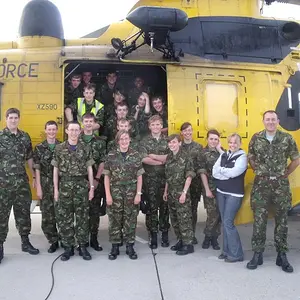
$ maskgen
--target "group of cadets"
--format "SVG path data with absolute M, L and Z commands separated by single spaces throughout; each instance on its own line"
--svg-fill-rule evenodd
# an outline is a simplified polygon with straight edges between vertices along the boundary
M 56 138 L 58 128 L 54 121 L 48 121 L 45 126 L 46 140 L 36 146 L 33 152 L 29 135 L 18 129 L 20 111 L 14 108 L 9 109 L 6 114 L 7 127 L 0 133 L 0 165 L 1 179 L 0 204 L 0 263 L 3 258 L 3 247 L 7 234 L 10 209 L 14 208 L 16 224 L 22 239 L 22 251 L 37 255 L 40 251 L 32 246 L 28 237 L 31 228 L 30 217 L 31 194 L 25 167 L 27 161 L 33 177 L 33 184 L 41 201 L 42 229 L 50 245 L 48 252 L 53 254 L 59 247 L 59 241 L 64 249 L 61 260 L 65 261 L 74 255 L 74 248 L 78 245 L 79 254 L 86 260 L 91 260 L 88 245 L 98 251 L 102 250 L 97 238 L 98 234 L 100 215 L 104 215 L 103 202 L 106 198 L 106 209 L 109 220 L 109 239 L 112 245 L 108 258 L 113 261 L 120 253 L 119 248 L 126 244 L 126 254 L 132 259 L 138 259 L 134 247 L 137 218 L 141 206 L 147 204 L 146 225 L 149 235 L 149 248 L 157 249 L 159 237 L 162 247 L 169 247 L 170 219 L 178 242 L 170 248 L 180 256 L 194 252 L 194 245 L 198 243 L 195 235 L 198 205 L 202 192 L 207 215 L 202 248 L 220 250 L 218 239 L 220 233 L 221 219 L 216 200 L 216 189 L 211 170 L 221 154 L 219 132 L 213 129 L 207 132 L 207 146 L 203 147 L 192 139 L 193 131 L 192 125 L 186 121 L 181 127 L 179 135 L 168 135 L 166 107 L 162 97 L 153 95 L 150 88 L 145 86 L 142 78 L 137 77 L 127 96 L 117 79 L 117 73 L 112 71 L 106 77 L 107 81 L 98 91 L 91 81 L 92 77 L 90 71 L 81 75 L 71 75 L 65 98 L 66 140 L 60 143 Z M 254 256 L 247 268 L 252 269 L 262 264 L 262 254 L 264 249 L 267 205 L 271 200 L 282 209 L 277 209 L 276 220 L 275 240 L 281 261 L 276 263 L 289 273 L 292 269 L 285 255 L 287 248 L 287 214 L 291 201 L 288 182 L 280 177 L 290 175 L 299 164 L 299 153 L 295 142 L 291 136 L 278 130 L 268 131 L 265 115 L 271 115 L 276 123 L 279 119 L 273 110 L 264 113 L 265 130 L 253 137 L 250 143 L 249 152 L 250 163 L 256 174 L 251 201 L 254 214 L 254 231 L 252 241 Z M 283 148 L 280 153 L 272 150 L 272 143 L 279 141 Z M 287 158 L 293 161 L 287 168 Z

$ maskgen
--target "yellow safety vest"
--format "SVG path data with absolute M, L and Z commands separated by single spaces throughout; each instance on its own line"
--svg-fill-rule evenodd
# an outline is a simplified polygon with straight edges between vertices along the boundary
M 77 119 L 82 128 L 83 127 L 82 122 L 82 117 L 86 112 L 86 105 L 84 102 L 85 99 L 83 98 L 78 98 L 77 101 Z M 92 108 L 91 113 L 92 113 L 96 116 L 98 111 L 104 107 L 104 106 L 102 103 L 95 99 L 95 106 Z

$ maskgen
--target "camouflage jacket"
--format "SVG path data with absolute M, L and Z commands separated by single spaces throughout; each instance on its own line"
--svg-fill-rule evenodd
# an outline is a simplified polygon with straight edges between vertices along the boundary
M 34 168 L 40 170 L 41 176 L 52 178 L 53 176 L 53 167 L 51 164 L 51 162 L 54 156 L 54 150 L 50 150 L 47 140 L 46 140 L 41 143 L 37 145 L 36 146 L 33 153 Z M 57 139 L 55 142 L 56 146 L 60 143 Z
M 186 179 L 186 178 L 190 177 L 194 178 L 196 174 L 194 170 L 193 163 L 191 157 L 185 152 L 180 149 L 178 153 L 175 156 L 172 152 L 168 154 L 165 166 L 166 181 L 168 184 L 169 188 L 179 186 L 183 189 Z
M 149 132 L 148 121 L 151 116 L 151 112 L 148 114 L 146 114 L 144 109 L 143 109 L 139 111 L 136 122 L 138 128 L 139 134 L 141 138 L 149 134 Z M 131 111 L 131 115 L 134 119 L 134 116 L 136 112 L 135 106 L 134 106 Z
M 154 137 L 150 134 L 144 138 L 140 143 L 140 151 L 142 158 L 146 158 L 149 154 L 164 155 L 168 155 L 170 151 L 168 147 L 168 143 L 166 137 L 162 134 L 159 139 L 153 138 Z M 154 174 L 165 174 L 165 166 L 163 165 L 152 166 L 152 165 L 143 164 L 145 169 L 146 173 Z
M 135 87 L 131 88 L 128 94 L 128 101 L 129 107 L 133 107 L 133 106 L 137 105 L 137 101 L 141 93 L 145 92 L 146 93 L 151 97 L 151 88 L 148 86 L 144 86 L 139 89 Z
M 135 184 L 137 181 L 137 177 L 143 174 L 144 170 L 142 166 L 141 158 L 138 152 L 130 148 L 128 150 L 125 156 L 123 156 L 119 149 L 115 150 L 108 153 L 107 158 L 105 162 L 103 174 L 110 177 L 110 183 L 112 186 L 117 185 L 122 185 Z
M 194 168 L 196 170 L 197 170 L 197 166 L 199 158 L 199 157 L 202 153 L 203 149 L 203 146 L 200 144 L 194 141 L 192 141 L 192 142 L 188 144 L 183 142 L 182 143 L 181 149 L 190 156 L 193 162 Z
M 100 86 L 100 88 L 97 92 L 97 96 L 101 103 L 105 104 L 103 105 L 108 105 L 113 103 L 114 100 L 113 95 L 113 94 L 117 88 L 119 89 L 123 89 L 122 85 L 118 82 L 116 82 L 115 87 L 112 89 L 110 89 L 107 83 L 107 82 Z
M 101 137 L 94 135 L 90 141 L 85 141 L 84 139 L 84 135 L 82 134 L 79 139 L 80 142 L 84 143 L 89 146 L 92 152 L 92 156 L 95 163 L 93 167 L 95 173 L 96 172 L 97 172 L 99 165 L 104 161 L 106 153 L 106 144 L 105 140 Z
M 77 99 L 83 96 L 83 92 L 80 86 L 78 88 L 74 89 L 71 85 L 67 85 L 65 88 L 64 95 L 64 102 L 65 106 L 72 106 L 76 105 L 76 103 Z
M 212 170 L 215 163 L 218 159 L 220 155 L 220 153 L 214 148 L 210 148 L 206 146 L 198 157 L 197 169 L 197 173 L 199 174 L 203 173 L 207 175 L 208 181 L 209 186 L 212 191 L 217 189 L 216 188 L 212 175 Z
M 285 174 L 287 167 L 287 162 L 288 158 L 292 160 L 299 158 L 299 152 L 295 141 L 291 135 L 282 131 L 277 130 L 273 140 L 271 143 L 267 140 L 265 130 L 264 130 L 253 135 L 249 144 L 248 153 L 248 158 L 250 162 L 254 167 L 254 171 L 256 175 L 265 176 L 282 176 Z
M 73 152 L 69 147 L 68 141 L 66 141 L 56 146 L 54 153 L 54 157 L 51 163 L 53 166 L 58 168 L 60 176 L 66 176 L 64 177 L 73 176 L 87 176 L 87 167 L 93 166 L 95 162 L 93 159 L 92 152 L 89 146 L 79 141 L 77 145 L 77 149 Z
M 0 178 L 3 178 L 12 176 L 25 175 L 26 173 L 26 162 L 33 157 L 33 152 L 31 140 L 30 136 L 25 131 L 18 130 L 16 134 L 11 133 L 8 128 L 4 128 L 0 133 Z

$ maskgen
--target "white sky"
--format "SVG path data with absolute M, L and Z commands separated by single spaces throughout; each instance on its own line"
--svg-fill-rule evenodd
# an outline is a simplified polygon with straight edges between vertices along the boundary
M 51 0 L 57 6 L 61 13 L 65 34 L 65 38 L 70 39 L 80 37 L 98 29 L 113 22 L 123 19 L 131 8 L 138 0 Z M 23 7 L 31 0 L 1 0 L 5 2 L 5 9 L 1 11 L 0 26 L 2 29 L 0 35 L 0 41 L 6 41 L 15 40 L 17 36 L 19 22 Z M 265 6 L 264 11 L 264 15 L 279 18 L 289 18 L 300 19 L 300 6 L 299 6 L 276 3 L 269 6 Z

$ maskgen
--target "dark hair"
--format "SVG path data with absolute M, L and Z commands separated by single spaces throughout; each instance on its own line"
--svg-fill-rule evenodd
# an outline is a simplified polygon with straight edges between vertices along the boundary
M 278 116 L 276 112 L 277 111 L 272 110 L 268 110 L 264 112 L 263 115 L 263 121 L 264 119 L 266 114 L 268 113 L 272 113 L 276 114 L 276 115 L 278 119 Z
M 45 125 L 45 130 L 47 127 L 48 126 L 55 125 L 57 129 L 58 127 L 58 125 L 55 121 L 51 120 L 49 121 L 47 121 Z
M 20 119 L 20 110 L 16 108 L 9 108 L 6 112 L 6 118 L 8 118 L 9 114 L 17 114 Z
M 88 84 L 84 87 L 84 91 L 87 90 L 93 90 L 95 93 L 96 89 L 96 85 L 94 83 L 90 83 Z
M 115 69 L 112 68 L 107 71 L 107 76 L 110 74 L 115 74 L 117 76 L 118 75 L 118 71 Z
M 117 120 L 117 124 L 122 123 L 128 122 L 130 126 L 130 121 L 129 120 L 125 118 L 122 118 Z
M 80 124 L 76 121 L 71 121 L 67 123 L 65 129 L 68 129 L 70 125 L 74 124 L 77 125 L 81 128 Z
M 186 129 L 191 126 L 192 127 L 191 123 L 187 122 L 186 122 L 182 124 L 180 128 L 180 131 L 182 131 Z
M 90 112 L 85 113 L 82 117 L 82 120 L 87 119 L 93 119 L 96 123 L 96 118 L 94 114 Z
M 127 108 L 128 109 L 129 109 L 128 104 L 125 102 L 120 102 L 122 103 L 118 103 L 115 109 L 118 110 L 116 109 L 120 106 L 121 107 L 126 106 Z
M 167 141 L 168 143 L 175 139 L 177 139 L 178 142 L 181 142 L 181 136 L 178 134 L 173 134 L 167 137 Z
M 126 100 L 127 96 L 127 95 L 125 91 L 122 87 L 116 87 L 114 90 L 114 94 L 120 93 Z
M 164 105 L 164 100 L 162 96 L 156 95 L 158 96 L 153 96 L 151 99 L 151 103 L 153 103 L 153 101 L 158 100 L 160 100 Z
M 73 74 L 71 75 L 70 76 L 70 80 L 74 79 L 72 78 L 79 79 L 81 80 L 82 78 L 83 77 L 79 74 Z
M 220 133 L 215 129 L 212 129 L 208 131 L 207 134 L 207 139 L 211 133 L 212 134 L 219 136 L 217 137 L 220 137 Z

